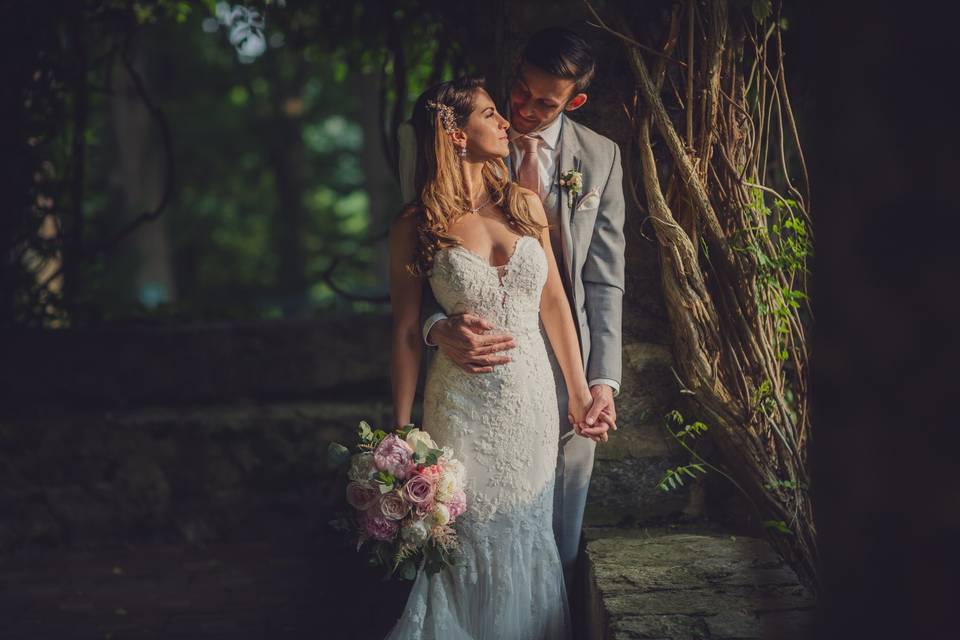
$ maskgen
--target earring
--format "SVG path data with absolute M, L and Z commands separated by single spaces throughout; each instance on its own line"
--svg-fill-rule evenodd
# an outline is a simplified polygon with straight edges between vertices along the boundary
M 467 151 L 465 147 L 458 147 L 458 154 L 461 159 L 466 157 L 467 153 Z

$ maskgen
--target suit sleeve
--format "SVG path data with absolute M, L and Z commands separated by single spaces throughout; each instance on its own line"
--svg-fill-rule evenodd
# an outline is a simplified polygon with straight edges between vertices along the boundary
M 590 335 L 590 352 L 586 370 L 588 380 L 603 379 L 617 381 L 617 393 L 622 379 L 622 304 L 625 281 L 625 239 L 623 230 L 625 214 L 620 151 L 618 145 L 613 143 L 613 163 L 602 193 L 592 237 L 582 272 L 587 319 Z

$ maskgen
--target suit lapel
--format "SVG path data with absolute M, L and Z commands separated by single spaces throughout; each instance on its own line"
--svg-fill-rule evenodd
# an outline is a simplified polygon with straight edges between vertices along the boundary
M 571 223 L 573 211 L 573 200 L 565 188 L 561 187 L 558 193 L 559 201 L 559 215 L 563 245 L 563 252 L 566 270 L 572 283 L 574 274 L 573 265 L 573 246 L 571 228 Z M 579 170 L 580 164 L 580 148 L 572 122 L 564 115 L 560 115 L 563 119 L 560 138 L 560 151 L 558 171 L 558 176 L 572 169 Z

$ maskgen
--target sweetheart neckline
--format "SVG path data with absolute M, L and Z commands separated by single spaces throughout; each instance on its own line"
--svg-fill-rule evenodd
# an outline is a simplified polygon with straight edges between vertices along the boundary
M 460 248 L 466 253 L 482 262 L 486 266 L 491 269 L 500 270 L 510 265 L 518 249 L 520 241 L 525 238 L 531 238 L 534 236 L 521 235 L 514 241 L 514 245 L 511 253 L 505 263 L 501 265 L 493 265 L 484 257 L 460 244 L 454 246 L 449 248 L 450 249 Z

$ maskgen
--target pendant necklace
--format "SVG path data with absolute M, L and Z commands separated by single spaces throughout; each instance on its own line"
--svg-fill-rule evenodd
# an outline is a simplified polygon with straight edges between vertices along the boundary
M 481 204 L 474 208 L 468 208 L 464 209 L 465 212 L 470 213 L 476 213 L 485 206 L 491 201 L 491 197 L 488 195 L 487 199 L 481 203 Z

